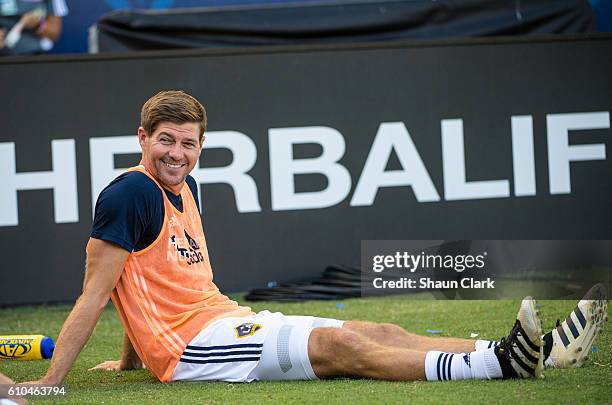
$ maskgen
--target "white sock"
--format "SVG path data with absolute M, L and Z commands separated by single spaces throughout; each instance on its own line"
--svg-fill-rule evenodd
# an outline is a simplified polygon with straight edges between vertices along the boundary
M 475 350 L 478 351 L 493 348 L 499 345 L 499 341 L 487 340 L 476 340 L 475 343 Z
M 483 379 L 502 378 L 502 371 L 493 348 L 489 349 L 481 350 L 468 353 L 450 353 L 438 351 L 431 351 L 427 352 L 425 362 L 425 372 L 427 381 L 448 380 Z

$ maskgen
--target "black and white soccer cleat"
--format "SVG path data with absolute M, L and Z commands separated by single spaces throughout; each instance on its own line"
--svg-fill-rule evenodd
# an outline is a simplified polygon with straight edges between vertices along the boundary
M 502 338 L 499 345 L 494 349 L 500 364 L 504 378 L 543 378 L 543 355 L 541 322 L 539 316 L 536 306 L 536 301 L 530 297 L 524 297 L 514 325 L 510 333 L 507 338 Z
M 552 331 L 552 349 L 546 361 L 546 367 L 563 368 L 579 367 L 583 365 L 599 332 L 608 318 L 607 311 L 607 298 L 605 288 L 602 284 L 595 284 L 588 292 L 563 322 L 557 321 L 557 326 Z

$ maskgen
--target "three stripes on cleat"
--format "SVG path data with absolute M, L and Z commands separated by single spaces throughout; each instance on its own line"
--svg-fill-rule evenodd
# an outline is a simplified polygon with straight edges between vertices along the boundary
M 519 333 L 514 345 L 509 346 L 508 349 L 513 360 L 512 365 L 516 372 L 525 378 L 525 371 L 531 376 L 535 376 L 539 359 L 540 345 L 532 342 L 527 334 L 519 323 L 518 329 Z M 518 370 L 520 366 L 522 370 Z
M 527 378 L 532 377 L 543 378 L 543 354 L 541 321 L 540 320 L 536 305 L 536 301 L 530 297 L 526 297 L 522 302 L 515 324 L 507 338 L 502 339 L 499 344 L 495 349 L 504 373 L 504 377 L 516 377 Z M 508 366 L 512 371 L 507 372 L 503 370 Z M 507 363 L 506 367 L 501 363 Z
M 575 367 L 580 367 L 587 358 L 590 349 L 593 343 L 607 318 L 607 303 L 604 285 L 598 284 L 591 289 L 562 323 L 557 323 L 556 328 L 552 330 L 553 342 L 553 347 L 549 358 L 547 364 L 558 368 Z
M 574 339 L 579 338 L 579 332 L 576 325 L 572 319 L 572 315 L 576 318 L 580 325 L 583 331 L 588 323 L 585 318 L 580 309 L 577 306 L 564 321 L 561 325 L 557 326 L 556 330 L 560 337 L 565 347 L 566 347 L 571 343 L 565 332 L 564 327 L 566 327 L 571 333 Z

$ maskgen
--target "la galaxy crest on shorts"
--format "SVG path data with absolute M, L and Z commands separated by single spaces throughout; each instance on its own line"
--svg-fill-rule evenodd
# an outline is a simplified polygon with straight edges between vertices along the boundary
M 243 338 L 248 336 L 252 336 L 259 330 L 263 328 L 260 324 L 250 323 L 244 323 L 234 328 L 236 332 L 236 337 L 239 338 Z

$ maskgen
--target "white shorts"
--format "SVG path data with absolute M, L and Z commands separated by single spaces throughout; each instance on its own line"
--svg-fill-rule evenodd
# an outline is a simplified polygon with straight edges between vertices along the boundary
M 308 316 L 286 316 L 278 312 L 261 311 L 255 315 L 244 317 L 230 317 L 216 320 L 199 333 L 187 346 L 173 374 L 172 381 L 195 381 L 212 380 L 232 382 L 250 382 L 254 380 L 305 380 L 317 378 L 311 366 L 308 355 L 308 341 L 311 331 L 318 327 L 342 327 L 344 321 Z

